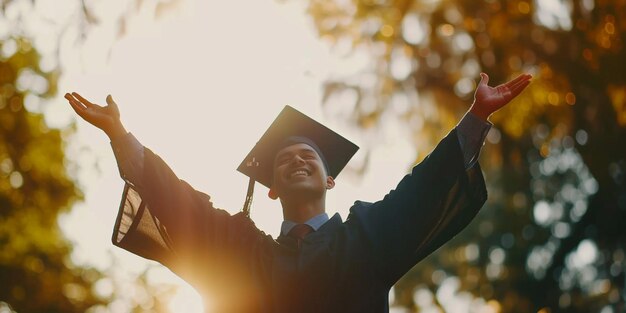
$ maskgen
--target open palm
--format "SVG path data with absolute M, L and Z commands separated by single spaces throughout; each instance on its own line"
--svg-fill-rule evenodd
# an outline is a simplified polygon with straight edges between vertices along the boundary
M 110 134 L 120 123 L 120 113 L 118 107 L 110 95 L 106 97 L 107 106 L 101 106 L 93 103 L 87 100 L 74 91 L 73 93 L 66 93 L 65 96 L 69 103 L 77 114 L 86 121 L 104 131 L 105 133 Z
M 529 84 L 532 76 L 528 74 L 523 74 L 508 82 L 491 88 L 488 84 L 489 80 L 489 76 L 485 73 L 481 73 L 481 80 L 475 92 L 475 100 L 471 110 L 481 117 L 486 118 L 493 113 L 501 108 L 508 103 L 523 91 Z

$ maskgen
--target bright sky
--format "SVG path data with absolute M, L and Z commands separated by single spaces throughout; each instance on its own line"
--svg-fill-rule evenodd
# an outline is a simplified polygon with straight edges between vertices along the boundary
M 196 188 L 211 195 L 215 205 L 234 213 L 240 210 L 244 200 L 247 177 L 234 170 L 285 104 L 289 104 L 346 136 L 362 147 L 371 138 L 362 138 L 356 131 L 324 117 L 321 110 L 321 83 L 332 74 L 354 71 L 363 65 L 363 59 L 339 59 L 326 44 L 318 40 L 302 4 L 295 1 L 282 4 L 269 0 L 205 1 L 187 0 L 155 24 L 146 9 L 131 20 L 128 33 L 108 50 L 113 34 L 96 29 L 81 49 L 63 51 L 63 71 L 58 97 L 47 108 L 47 121 L 53 125 L 62 125 L 77 117 L 62 97 L 65 92 L 76 91 L 96 103 L 103 104 L 107 94 L 111 94 L 119 105 L 124 125 L 145 145 L 161 156 L 179 176 Z M 61 219 L 61 224 L 68 237 L 76 243 L 73 261 L 107 270 L 115 261 L 115 272 L 95 287 L 102 294 L 110 293 L 113 285 L 131 284 L 135 276 L 151 263 L 111 245 L 110 238 L 123 187 L 108 140 L 102 132 L 80 119 L 77 134 L 69 140 L 68 158 L 79 161 L 81 169 L 77 175 L 86 200 L 76 205 L 70 214 Z M 368 174 L 362 179 L 339 175 L 336 188 L 328 194 L 327 205 L 329 215 L 339 212 L 345 220 L 350 206 L 356 199 L 373 201 L 379 199 L 400 180 L 414 157 L 414 151 L 402 137 L 373 150 Z M 251 215 L 260 229 L 276 237 L 282 220 L 280 203 L 269 200 L 266 188 L 258 184 Z M 170 304 L 172 312 L 200 312 L 201 306 L 197 294 L 168 271 L 155 266 L 147 277 L 154 284 L 175 282 L 184 286 Z M 102 1 L 100 10 L 120 10 L 126 8 L 116 2 Z M 126 311 L 124 295 L 108 307 L 112 311 Z M 355 159 L 364 157 L 361 150 Z

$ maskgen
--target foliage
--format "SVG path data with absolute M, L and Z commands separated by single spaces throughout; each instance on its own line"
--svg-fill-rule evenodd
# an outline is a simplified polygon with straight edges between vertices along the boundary
M 90 291 L 90 284 L 100 276 L 97 272 L 89 269 L 73 269 L 69 259 L 70 245 L 62 235 L 56 222 L 57 216 L 62 212 L 67 211 L 74 202 L 81 198 L 81 194 L 65 169 L 61 130 L 47 128 L 41 114 L 28 112 L 24 105 L 34 105 L 38 96 L 44 97 L 55 92 L 57 73 L 43 73 L 37 66 L 39 57 L 28 41 L 22 38 L 12 38 L 2 42 L 3 57 L 0 61 L 0 122 L 0 197 L 0 241 L 3 247 L 0 253 L 0 276 L 3 282 L 0 286 L 0 299 L 16 309 L 26 312 L 44 311 L 49 312 L 81 312 L 98 301 Z
M 468 108 L 479 72 L 490 73 L 492 83 L 505 81 L 522 72 L 534 73 L 534 82 L 516 101 L 491 117 L 495 125 L 480 160 L 487 178 L 490 199 L 478 218 L 459 236 L 413 270 L 396 286 L 396 304 L 423 310 L 433 306 L 454 310 L 454 305 L 483 306 L 506 312 L 525 312 L 542 309 L 567 312 L 622 311 L 625 307 L 626 236 L 622 226 L 626 221 L 626 144 L 626 64 L 625 1 L 519 1 L 487 0 L 483 1 L 333 0 L 309 0 L 309 12 L 321 37 L 339 48 L 348 47 L 353 56 L 367 55 L 369 61 L 360 72 L 326 82 L 325 107 L 369 132 L 382 131 L 391 123 L 399 122 L 411 131 L 418 159 L 423 158 Z
M 45 6 L 44 1 L 3 0 L 0 9 L 0 247 L 0 311 L 39 312 L 77 312 L 114 310 L 121 305 L 113 299 L 125 298 L 119 285 L 108 293 L 97 292 L 96 287 L 111 279 L 112 273 L 102 273 L 93 268 L 77 267 L 70 259 L 72 245 L 63 235 L 56 221 L 60 214 L 68 212 L 76 202 L 82 200 L 82 194 L 71 174 L 78 165 L 69 163 L 64 156 L 65 145 L 64 138 L 74 131 L 73 124 L 64 129 L 48 128 L 43 115 L 47 99 L 56 94 L 60 70 L 61 39 L 72 26 L 80 25 L 76 40 L 70 48 L 77 48 L 81 41 L 87 38 L 92 27 L 98 27 L 102 17 L 91 7 L 95 2 L 75 1 L 66 7 L 76 9 L 73 16 L 55 20 L 54 10 L 47 12 L 39 6 Z M 135 312 L 152 311 L 164 311 L 164 304 L 172 293 L 169 289 L 159 291 L 147 284 L 144 276 L 139 278 L 132 292 L 151 296 L 130 299 L 124 307 Z M 132 1 L 114 26 L 121 37 L 126 29 L 126 22 L 135 10 L 139 9 L 143 1 Z M 154 6 L 154 15 L 164 14 L 176 1 L 150 1 Z M 48 49 L 45 54 L 38 50 L 37 42 Z M 55 44 L 46 46 L 51 39 Z

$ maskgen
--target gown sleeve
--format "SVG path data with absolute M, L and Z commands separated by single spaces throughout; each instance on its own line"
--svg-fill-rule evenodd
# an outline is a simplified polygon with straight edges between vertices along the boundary
M 477 162 L 466 170 L 464 163 L 464 158 L 459 144 L 456 128 L 447 135 L 429 155 L 401 180 L 395 189 L 390 191 L 382 200 L 374 203 L 357 202 L 351 210 L 352 217 L 357 219 L 360 226 L 372 248 L 372 257 L 383 284 L 390 287 L 418 262 L 455 236 L 473 219 L 486 200 L 487 196 L 485 185 L 480 166 Z
M 126 180 L 127 175 L 121 175 L 126 181 L 112 238 L 113 244 L 142 257 L 156 261 L 166 266 L 184 279 L 197 287 L 201 287 L 209 281 L 224 285 L 236 273 L 243 273 L 242 269 L 251 265 L 242 263 L 249 261 L 265 236 L 250 219 L 241 214 L 231 215 L 225 211 L 214 207 L 209 196 L 191 187 L 187 182 L 180 180 L 165 162 L 148 148 L 144 148 L 140 179 L 134 182 Z

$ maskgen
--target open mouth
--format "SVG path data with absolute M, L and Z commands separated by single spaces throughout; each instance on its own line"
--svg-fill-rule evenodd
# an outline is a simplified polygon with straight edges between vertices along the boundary
M 290 178 L 299 177 L 303 177 L 310 176 L 310 172 L 308 170 L 304 169 L 299 169 L 292 172 L 287 176 Z

